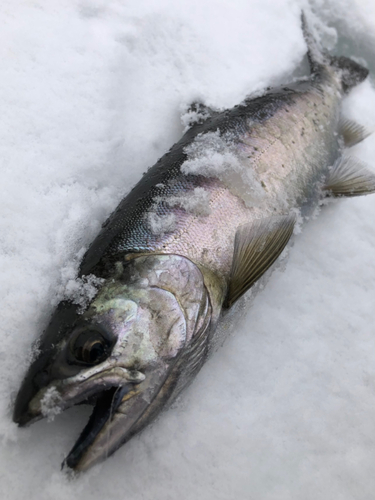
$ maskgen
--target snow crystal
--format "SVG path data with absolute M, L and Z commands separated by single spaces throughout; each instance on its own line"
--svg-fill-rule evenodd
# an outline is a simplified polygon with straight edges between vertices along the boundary
M 72 300 L 76 304 L 80 306 L 80 311 L 83 312 L 98 292 L 105 280 L 94 275 L 88 275 L 81 278 L 72 279 L 68 281 L 65 287 L 65 298 Z
M 211 210 L 209 205 L 210 199 L 210 193 L 205 189 L 201 187 L 196 187 L 192 192 L 184 193 L 178 196 L 170 196 L 165 200 L 170 207 L 178 206 L 184 209 L 188 212 L 197 215 L 205 216 L 210 214 Z
M 167 232 L 171 232 L 175 229 L 176 225 L 176 216 L 172 213 L 160 215 L 155 212 L 149 212 L 147 215 L 147 221 L 151 230 L 154 235 L 162 235 Z
M 203 106 L 201 103 L 197 102 L 186 111 L 181 114 L 181 121 L 184 126 L 183 134 L 193 125 L 197 123 L 201 123 L 207 119 L 211 116 L 211 114 L 207 107 Z
M 250 206 L 256 206 L 262 203 L 264 196 L 264 190 L 253 169 L 248 168 L 248 156 L 238 148 L 233 134 L 229 132 L 222 134 L 218 131 L 198 135 L 194 141 L 184 149 L 189 158 L 182 164 L 181 171 L 186 174 L 201 175 L 208 177 L 216 177 L 226 184 Z
M 56 416 L 61 413 L 62 409 L 61 410 L 61 405 L 62 399 L 60 394 L 55 387 L 51 387 L 47 389 L 41 401 L 41 411 L 43 416 L 46 417 L 48 421 L 53 421 Z
M 209 177 L 216 176 L 220 178 L 226 171 L 241 170 L 241 165 L 239 161 L 237 153 L 231 142 L 231 137 L 225 134 L 221 135 L 220 130 L 198 135 L 195 141 L 186 147 L 185 151 L 189 158 L 184 163 L 181 168 L 181 171 L 186 174 L 197 174 Z

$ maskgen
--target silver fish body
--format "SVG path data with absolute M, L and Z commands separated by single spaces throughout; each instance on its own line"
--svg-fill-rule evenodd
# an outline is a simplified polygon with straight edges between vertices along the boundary
M 362 169 L 359 176 L 341 165 L 340 189 L 332 180 L 332 166 L 337 165 L 343 149 L 343 139 L 340 128 L 340 106 L 343 95 L 367 76 L 367 70 L 347 58 L 332 58 L 319 52 L 305 25 L 305 34 L 309 47 L 312 76 L 279 89 L 274 89 L 223 112 L 213 111 L 196 104 L 191 115 L 200 107 L 203 112 L 178 143 L 149 170 L 113 213 L 83 259 L 79 275 L 81 279 L 92 275 L 101 281 L 98 292 L 83 312 L 73 301 L 65 300 L 58 307 L 40 341 L 40 354 L 30 368 L 16 400 L 14 419 L 21 426 L 82 402 L 94 403 L 94 410 L 89 422 L 66 460 L 68 466 L 81 472 L 107 457 L 151 421 L 195 376 L 215 344 L 217 328 L 224 312 L 259 279 L 278 257 L 290 238 L 297 216 L 301 219 L 317 205 L 326 186 L 335 194 L 349 195 L 364 194 L 375 190 L 374 178 Z
M 317 78 L 272 91 L 259 98 L 246 100 L 241 105 L 218 114 L 203 124 L 194 126 L 146 175 L 112 215 L 85 256 L 81 266 L 81 274 L 102 274 L 97 269 L 120 256 L 148 252 L 182 255 L 228 278 L 231 267 L 234 236 L 238 226 L 265 216 L 287 214 L 294 209 L 304 211 L 317 204 L 320 191 L 318 183 L 324 183 L 328 170 L 342 153 L 338 133 L 339 113 L 341 100 L 340 83 L 333 70 L 325 79 Z M 172 215 L 174 223 L 173 230 L 152 231 L 152 214 L 162 227 Z M 193 206 L 197 190 L 204 190 L 207 196 L 207 208 Z M 224 165 L 209 165 L 215 153 Z M 184 199 L 188 200 L 192 200 L 190 209 L 183 208 Z

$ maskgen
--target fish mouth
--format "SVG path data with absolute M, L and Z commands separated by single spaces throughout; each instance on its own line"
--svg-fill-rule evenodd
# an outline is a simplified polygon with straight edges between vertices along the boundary
M 53 417 L 57 414 L 75 405 L 82 404 L 89 404 L 94 406 L 92 414 L 76 442 L 64 461 L 62 466 L 78 472 L 82 472 L 101 462 L 114 453 L 117 449 L 151 421 L 160 410 L 167 399 L 174 384 L 175 377 L 169 378 L 170 365 L 162 363 L 144 372 L 132 371 L 120 366 L 116 366 L 103 371 L 96 369 L 96 373 L 82 380 L 82 375 L 63 380 L 55 380 L 37 392 L 22 413 L 16 411 L 14 417 L 15 422 L 22 426 L 28 425 L 44 417 Z
M 105 459 L 118 448 L 118 441 L 124 442 L 124 436 L 117 432 L 114 444 L 109 445 L 114 422 L 116 424 L 120 416 L 124 428 L 124 421 L 129 420 L 123 413 L 118 414 L 118 410 L 126 404 L 131 415 L 130 421 L 134 423 L 143 411 L 142 406 L 132 411 L 132 398 L 136 398 L 142 390 L 146 376 L 138 371 L 132 371 L 120 366 L 113 366 L 103 371 L 96 369 L 96 373 L 89 373 L 83 381 L 81 376 L 63 380 L 54 380 L 33 394 L 28 404 L 17 404 L 13 418 L 19 426 L 27 426 L 45 417 L 51 420 L 54 416 L 71 407 L 80 404 L 87 404 L 95 406 L 87 424 L 62 465 L 78 471 L 83 470 Z M 24 392 L 20 391 L 21 397 Z
M 173 386 L 173 379 L 166 383 L 166 370 L 160 369 L 147 376 L 144 381 L 138 384 L 127 384 L 120 387 L 111 387 L 97 395 L 95 406 L 89 421 L 65 460 L 63 465 L 77 472 L 83 472 L 109 457 L 122 445 L 149 423 L 160 410 L 170 394 L 170 390 Z
M 111 388 L 103 391 L 96 396 L 96 400 L 93 411 L 88 422 L 68 455 L 62 464 L 62 468 L 67 467 L 77 471 L 82 470 L 81 464 L 82 460 L 104 427 L 112 422 L 120 405 L 126 401 L 139 394 L 139 390 L 133 385 L 129 385 Z M 101 460 L 106 459 L 110 453 L 108 448 L 101 457 Z

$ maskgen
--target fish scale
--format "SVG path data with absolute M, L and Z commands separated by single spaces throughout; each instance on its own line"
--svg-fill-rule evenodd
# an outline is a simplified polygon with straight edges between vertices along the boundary
M 145 219 L 156 198 L 163 197 L 167 200 L 171 196 L 199 187 L 205 187 L 208 181 L 200 176 L 186 176 L 181 173 L 181 167 L 188 158 L 185 149 L 197 136 L 219 130 L 222 135 L 228 132 L 235 134 L 236 140 L 240 143 L 242 137 L 249 133 L 249 123 L 263 122 L 271 117 L 283 106 L 290 104 L 290 89 L 282 90 L 278 94 L 272 93 L 255 100 L 248 100 L 232 109 L 216 114 L 214 118 L 196 126 L 186 132 L 182 139 L 145 174 L 142 179 L 122 202 L 116 210 L 103 225 L 103 229 L 91 246 L 84 257 L 80 267 L 80 275 L 91 274 L 98 274 L 98 267 L 103 260 L 118 253 L 130 253 L 139 251 L 161 249 L 158 243 L 163 239 L 152 233 L 145 223 Z M 169 212 L 166 207 L 165 213 Z
M 301 209 L 303 199 L 309 200 L 303 208 L 304 215 L 312 211 L 318 201 L 317 196 L 311 196 L 317 182 L 327 176 L 329 168 L 342 152 L 335 134 L 338 125 L 340 98 L 338 81 L 334 74 L 327 77 L 317 77 L 308 84 L 304 81 L 271 91 L 255 99 L 246 99 L 243 104 L 216 114 L 212 120 L 196 125 L 184 135 L 180 141 L 150 169 L 104 225 L 103 229 L 86 254 L 81 265 L 81 274 L 100 274 L 101 263 L 131 253 L 150 251 L 165 253 L 182 253 L 197 263 L 211 267 L 227 277 L 230 271 L 234 233 L 237 226 L 266 215 L 286 213 L 292 209 Z M 180 169 L 189 158 L 186 148 L 197 139 L 218 131 L 223 138 L 228 133 L 236 146 L 243 170 L 252 169 L 265 189 L 260 208 L 251 197 L 250 185 L 241 190 L 236 187 L 236 182 L 226 178 L 226 182 L 197 175 L 184 175 Z M 189 191 L 201 186 L 211 192 L 211 215 L 205 218 L 188 215 L 181 207 L 168 206 L 168 198 Z M 171 214 L 176 214 L 177 228 L 170 234 L 153 234 L 147 222 L 147 215 L 158 197 L 164 200 L 158 203 L 155 212 L 162 217 Z M 219 247 L 221 256 L 214 257 L 207 255 Z M 317 108 L 323 111 L 318 115 Z

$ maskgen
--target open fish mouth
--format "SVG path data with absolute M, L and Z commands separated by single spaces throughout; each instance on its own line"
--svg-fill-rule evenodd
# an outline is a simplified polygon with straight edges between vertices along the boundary
M 106 424 L 111 422 L 119 407 L 124 401 L 128 400 L 140 392 L 132 385 L 128 385 L 121 387 L 113 387 L 103 391 L 97 395 L 93 411 L 86 426 L 81 433 L 78 439 L 64 461 L 62 467 L 66 466 L 72 469 L 77 469 L 83 457 L 87 451 L 93 444 L 98 435 L 103 429 Z M 108 452 L 101 459 L 108 458 Z
M 58 414 L 71 407 L 80 404 L 86 404 L 93 405 L 93 411 L 86 426 L 81 433 L 77 441 L 62 465 L 77 470 L 83 470 L 87 467 L 82 466 L 82 462 L 89 462 L 90 466 L 105 459 L 114 451 L 112 446 L 105 446 L 111 439 L 112 426 L 118 418 L 117 412 L 121 406 L 139 394 L 145 375 L 137 371 L 131 371 L 119 366 L 115 366 L 106 370 L 92 374 L 78 384 L 75 376 L 70 380 L 56 380 L 39 390 L 31 400 L 25 410 L 16 414 L 14 420 L 21 426 L 27 426 L 45 417 L 52 419 Z M 91 459 L 91 448 L 95 449 L 95 461 Z
M 93 406 L 93 411 L 86 425 L 62 465 L 77 472 L 82 472 L 104 460 L 141 429 L 156 415 L 168 398 L 174 386 L 173 368 L 174 364 L 160 363 L 146 369 L 144 373 L 136 370 L 130 370 L 118 365 L 116 361 L 107 360 L 103 363 L 100 370 L 99 365 L 83 374 L 61 380 L 56 379 L 37 391 L 27 405 L 17 404 L 13 420 L 21 426 L 26 426 L 44 417 L 51 418 L 74 405 L 88 404 Z

